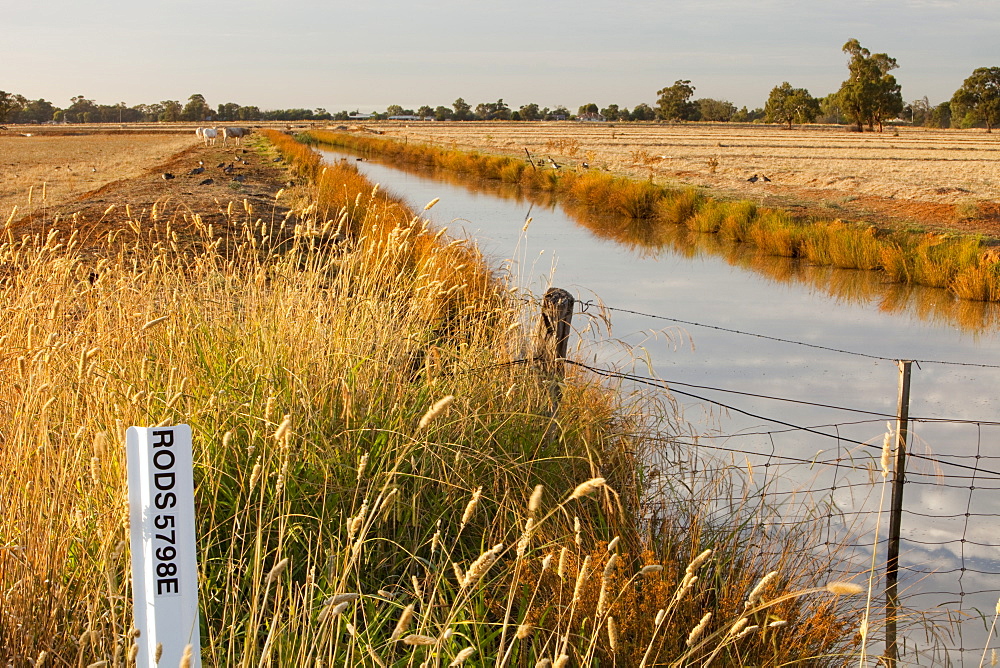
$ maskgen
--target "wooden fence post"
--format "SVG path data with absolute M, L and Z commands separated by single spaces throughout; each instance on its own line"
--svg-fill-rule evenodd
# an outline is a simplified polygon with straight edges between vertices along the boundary
M 533 358 L 551 378 L 550 393 L 553 413 L 557 409 L 561 398 L 561 389 L 560 384 L 565 374 L 565 361 L 575 300 L 569 292 L 560 288 L 549 288 L 543 298 L 541 314 L 535 336 Z
M 905 482 L 905 465 L 908 431 L 908 420 L 910 393 L 911 361 L 897 361 L 900 372 L 896 432 L 896 453 L 891 501 L 889 533 L 887 547 L 885 603 L 886 618 L 885 653 L 884 657 L 887 668 L 895 668 L 897 661 L 897 620 L 899 603 L 897 589 L 899 549 L 904 486 Z

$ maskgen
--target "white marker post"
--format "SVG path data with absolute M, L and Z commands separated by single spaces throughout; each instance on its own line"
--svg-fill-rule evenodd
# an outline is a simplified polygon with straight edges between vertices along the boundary
M 191 667 L 201 667 L 197 587 L 192 448 L 191 429 L 187 424 L 172 427 L 128 428 L 126 442 L 130 516 L 131 564 L 135 628 L 139 630 L 137 668 L 155 668 L 157 645 L 163 645 L 159 665 L 172 668 L 179 665 L 186 646 L 192 645 Z

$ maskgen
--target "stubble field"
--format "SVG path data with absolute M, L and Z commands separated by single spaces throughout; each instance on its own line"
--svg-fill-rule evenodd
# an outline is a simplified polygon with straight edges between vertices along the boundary
M 197 139 L 193 134 L 62 135 L 9 133 L 0 137 L 0 212 L 10 212 L 15 205 L 23 212 L 30 207 L 64 202 L 118 180 L 139 176 L 160 165 L 178 152 L 196 145 Z
M 376 127 L 392 138 L 430 142 L 442 146 L 526 156 L 525 149 L 547 169 L 550 156 L 564 169 L 602 169 L 667 185 L 691 185 L 711 189 L 711 193 L 724 198 L 748 198 L 760 203 L 826 219 L 841 218 L 883 224 L 919 224 L 932 229 L 949 229 L 1000 235 L 1000 137 L 980 130 L 932 130 L 921 128 L 887 128 L 884 133 L 855 133 L 842 126 L 805 126 L 792 129 L 772 125 L 714 124 L 632 124 L 557 122 L 533 123 L 408 123 L 379 123 Z M 771 179 L 748 182 L 754 174 Z

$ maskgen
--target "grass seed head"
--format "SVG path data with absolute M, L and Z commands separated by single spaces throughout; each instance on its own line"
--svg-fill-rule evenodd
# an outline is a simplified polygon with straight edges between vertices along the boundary
M 460 651 L 455 657 L 449 665 L 449 668 L 454 668 L 460 666 L 476 652 L 475 648 L 470 646 Z
M 761 578 L 748 595 L 745 605 L 748 608 L 757 604 L 761 597 L 765 588 L 777 577 L 779 571 L 771 571 Z
M 482 485 L 473 492 L 472 496 L 465 509 L 460 524 L 461 528 L 465 526 L 471 518 L 479 502 L 482 495 Z
M 858 584 L 846 582 L 830 582 L 825 585 L 826 590 L 831 593 L 837 595 L 855 595 L 863 592 L 864 588 Z
M 390 637 L 390 640 L 396 641 L 408 628 L 413 616 L 414 610 L 414 604 L 410 604 L 405 607 Z
M 181 659 L 179 663 L 179 668 L 190 668 L 192 657 L 193 646 L 191 644 L 187 644 L 184 649 Z
M 529 513 L 533 514 L 537 512 L 540 506 L 541 501 L 544 489 L 543 485 L 540 484 L 535 486 L 533 491 L 529 499 L 528 508 Z
M 695 644 L 704 632 L 708 624 L 712 617 L 712 612 L 707 612 L 689 634 L 686 641 L 686 645 L 690 647 Z
M 449 406 L 453 403 L 455 399 L 453 395 L 448 395 L 436 402 L 424 415 L 419 422 L 418 426 L 418 430 L 422 430 L 428 426 L 431 422 L 447 410 Z
M 601 487 L 605 486 L 605 478 L 599 477 L 595 477 L 578 485 L 574 490 L 570 497 L 570 500 L 584 497 L 589 495 Z
M 281 560 L 274 565 L 268 574 L 265 583 L 270 584 L 277 580 L 288 566 L 290 559 L 287 557 Z

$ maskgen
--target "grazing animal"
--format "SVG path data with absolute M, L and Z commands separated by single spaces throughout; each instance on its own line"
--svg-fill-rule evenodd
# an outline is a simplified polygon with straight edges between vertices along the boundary
M 242 138 L 250 134 L 249 129 L 237 127 L 226 127 L 221 130 L 224 146 L 228 146 L 228 139 L 234 139 L 237 145 L 240 145 Z
M 751 183 L 756 183 L 759 179 L 758 175 L 754 174 L 754 175 L 746 180 Z
M 215 145 L 217 140 L 218 134 L 218 130 L 215 128 L 202 128 L 202 136 L 204 140 L 206 146 L 211 145 Z
M 204 139 L 203 132 L 203 128 L 199 127 L 200 128 L 196 128 L 195 133 L 198 138 L 203 139 Z

